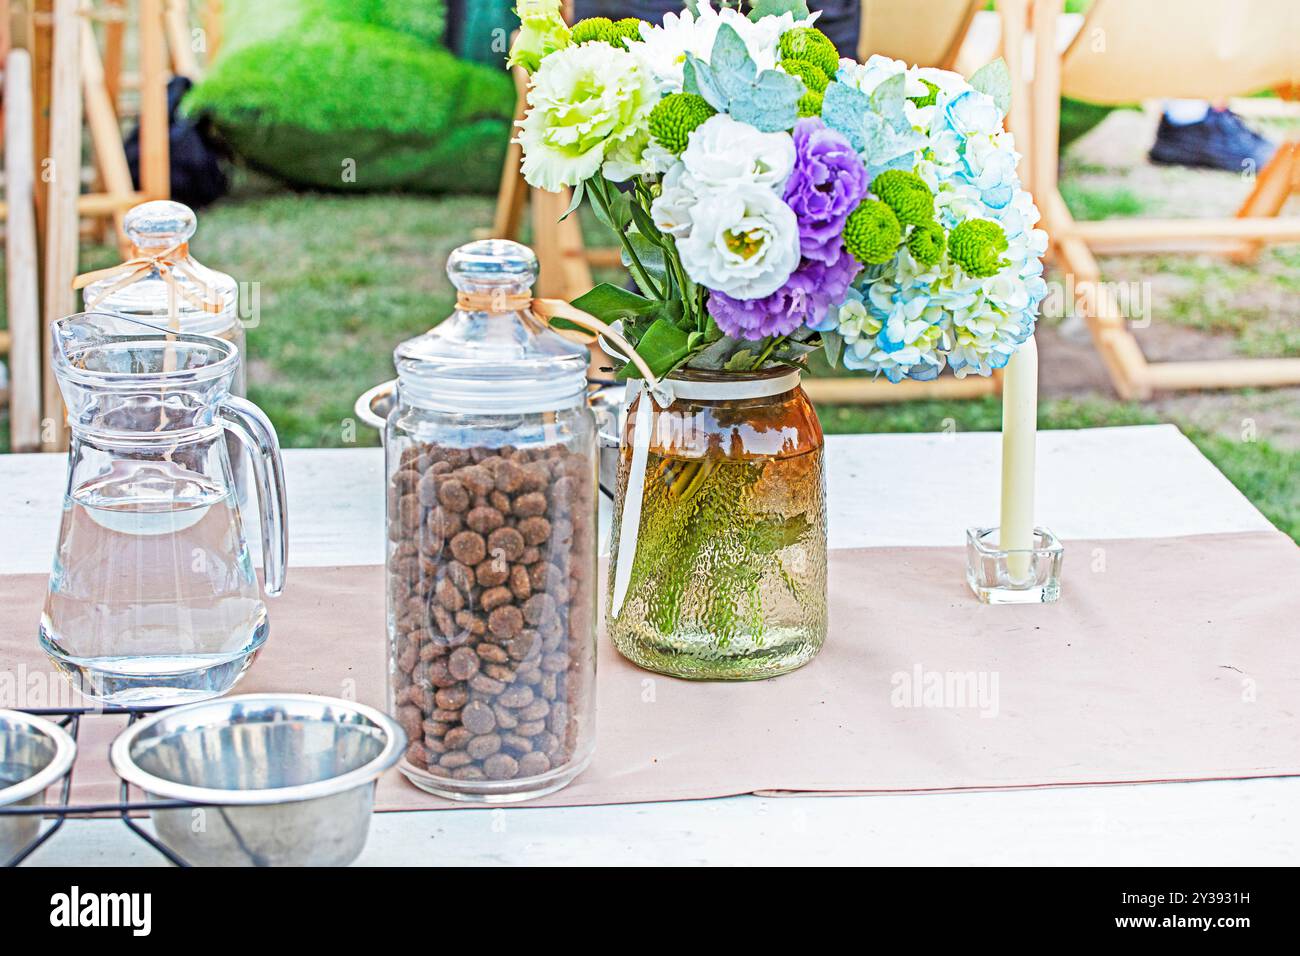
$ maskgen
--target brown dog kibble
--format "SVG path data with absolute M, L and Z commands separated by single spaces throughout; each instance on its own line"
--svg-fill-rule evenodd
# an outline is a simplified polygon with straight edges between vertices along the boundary
M 588 455 L 559 446 L 455 447 L 410 442 L 397 457 L 388 490 L 389 592 L 393 693 L 408 740 L 408 768 L 440 779 L 444 784 L 528 779 L 564 766 L 578 754 L 581 717 L 590 711 L 595 589 L 585 582 L 595 549 L 594 474 Z

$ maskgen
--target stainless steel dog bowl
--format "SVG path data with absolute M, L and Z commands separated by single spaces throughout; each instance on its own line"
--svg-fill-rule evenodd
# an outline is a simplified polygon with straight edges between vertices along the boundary
M 320 866 L 349 864 L 361 851 L 367 837 L 376 780 L 402 756 L 406 735 L 396 721 L 372 708 L 339 699 L 293 694 L 249 694 L 202 702 L 162 711 L 127 728 L 111 744 L 110 761 L 117 774 L 152 798 L 179 800 L 211 806 L 153 810 L 152 817 L 159 840 L 190 863 L 217 866 Z
M 44 803 L 46 791 L 51 785 L 63 779 L 71 767 L 77 747 L 68 733 L 50 721 L 16 711 L 0 710 L 0 807 L 40 805 Z M 0 863 L 10 859 L 35 839 L 42 823 L 41 815 L 0 816 Z

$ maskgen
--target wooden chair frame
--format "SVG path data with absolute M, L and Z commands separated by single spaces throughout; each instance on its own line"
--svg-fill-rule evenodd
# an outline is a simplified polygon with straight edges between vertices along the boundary
M 1300 143 L 1284 143 L 1271 163 L 1258 175 L 1254 189 L 1233 218 L 1217 219 L 1074 221 L 1061 195 L 1057 181 L 1059 112 L 1063 57 L 1056 44 L 1056 23 L 1062 0 L 1032 0 L 1033 86 L 1025 85 L 1022 64 L 1012 64 L 1018 87 L 1012 103 L 1023 98 L 1029 103 L 1029 184 L 1036 197 L 1054 254 L 1074 282 L 1076 301 L 1118 394 L 1125 399 L 1147 399 L 1160 390 L 1266 387 L 1300 384 L 1300 358 L 1149 362 L 1125 320 L 1122 305 L 1103 281 L 1095 253 L 1105 251 L 1150 251 L 1211 250 L 1224 252 L 1240 260 L 1253 255 L 1264 243 L 1300 242 L 1300 218 L 1278 216 L 1289 195 L 1300 186 Z M 1005 51 L 1022 51 L 1027 0 L 999 0 L 999 9 L 1014 8 L 1019 12 L 1003 19 Z M 1087 20 L 1074 43 L 1088 32 Z
M 167 113 L 168 29 L 173 35 L 173 68 L 180 70 L 189 52 L 187 10 L 175 0 L 138 0 L 141 169 L 141 190 L 135 190 L 126 160 L 117 110 L 125 13 L 122 0 L 108 0 L 104 9 L 82 8 L 78 0 L 30 0 L 15 21 L 24 51 L 31 81 L 6 76 L 5 97 L 15 102 L 6 112 L 6 202 L 0 205 L 0 220 L 5 220 L 10 334 L 0 337 L 0 352 L 8 351 L 15 374 L 10 397 L 11 443 L 15 450 L 59 450 L 67 446 L 62 401 L 50 369 L 50 344 L 42 332 L 53 321 L 76 310 L 75 279 L 82 218 L 113 223 L 121 243 L 121 217 L 138 202 L 170 196 L 169 122 Z M 90 136 L 97 188 L 81 193 L 83 115 Z M 102 20 L 107 53 L 102 59 L 92 24 Z M 15 125 L 26 106 L 30 132 L 26 135 Z M 0 4 L 0 15 L 8 27 L 10 3 Z M 39 281 L 31 276 L 31 266 L 39 266 Z M 31 264 L 23 255 L 24 248 L 32 250 Z M 17 152 L 21 148 L 30 159 L 29 166 Z M 41 291 L 34 297 L 30 285 Z

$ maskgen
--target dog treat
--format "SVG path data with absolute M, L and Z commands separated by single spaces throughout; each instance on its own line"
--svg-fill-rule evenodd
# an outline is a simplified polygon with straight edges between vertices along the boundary
M 575 758 L 593 706 L 595 570 L 595 478 L 591 458 L 558 444 L 539 448 L 457 447 L 412 442 L 402 449 L 388 486 L 388 564 L 391 671 L 397 716 L 408 736 L 406 761 L 417 770 L 458 781 L 506 781 L 545 775 Z

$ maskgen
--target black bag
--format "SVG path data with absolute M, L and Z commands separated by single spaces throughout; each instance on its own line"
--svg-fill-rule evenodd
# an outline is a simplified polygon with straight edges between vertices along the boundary
M 193 84 L 187 77 L 177 76 L 171 79 L 167 88 L 169 126 L 171 198 L 198 210 L 229 192 L 229 180 L 222 166 L 222 155 L 206 121 L 196 121 L 179 114 L 179 104 Z M 140 166 L 139 125 L 128 132 L 124 142 L 126 156 L 136 190 L 140 188 Z

